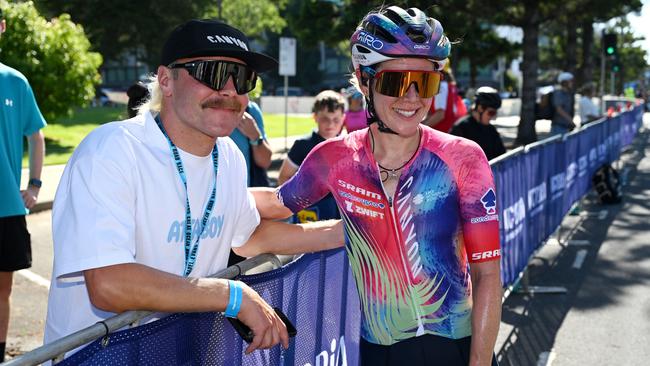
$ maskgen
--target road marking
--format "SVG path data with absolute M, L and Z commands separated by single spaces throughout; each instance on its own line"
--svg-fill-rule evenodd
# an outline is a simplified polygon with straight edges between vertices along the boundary
M 50 281 L 47 279 L 29 270 L 25 269 L 22 270 L 17 271 L 17 273 L 21 275 L 27 279 L 38 285 L 46 288 L 49 290 L 50 285 Z
M 587 254 L 587 250 L 585 249 L 580 249 L 576 254 L 576 256 L 573 264 L 573 268 L 578 269 L 580 269 L 583 264 Z
M 538 356 L 537 366 L 551 366 L 556 356 L 556 353 L 555 353 L 552 348 L 551 351 L 545 352 L 540 353 L 539 358 Z

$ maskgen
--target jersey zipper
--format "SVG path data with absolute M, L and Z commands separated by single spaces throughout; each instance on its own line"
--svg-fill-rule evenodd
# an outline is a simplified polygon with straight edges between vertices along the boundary
M 400 260 L 403 266 L 404 272 L 407 276 L 409 297 L 409 302 L 411 305 L 413 311 L 417 318 L 418 328 L 415 336 L 423 335 L 423 330 L 422 315 L 420 314 L 419 307 L 416 306 L 414 302 L 413 285 L 408 266 L 404 257 L 404 252 L 402 249 L 400 257 Z M 384 196 L 386 197 L 389 205 L 392 225 L 394 231 L 394 235 L 398 238 L 398 245 L 403 248 L 399 227 L 396 218 L 395 210 L 393 204 L 393 197 L 389 196 L 385 189 L 382 181 L 381 183 L 381 176 L 378 165 L 376 166 L 377 172 Z M 399 182 L 402 174 L 398 179 L 398 183 L 396 189 L 396 194 L 399 187 Z

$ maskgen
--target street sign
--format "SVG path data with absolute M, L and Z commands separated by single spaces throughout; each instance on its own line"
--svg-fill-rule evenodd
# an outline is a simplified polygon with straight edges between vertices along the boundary
M 280 38 L 279 57 L 279 75 L 286 76 L 296 76 L 296 38 L 282 37 Z

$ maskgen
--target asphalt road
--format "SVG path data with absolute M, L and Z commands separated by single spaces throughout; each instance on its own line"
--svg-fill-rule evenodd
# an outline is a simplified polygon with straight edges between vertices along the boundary
M 648 365 L 650 358 L 650 189 L 650 134 L 642 133 L 624 156 L 619 167 L 626 181 L 624 203 L 604 207 L 595 203 L 593 194 L 584 201 L 580 216 L 568 216 L 564 222 L 560 237 L 561 244 L 554 240 L 546 244 L 530 265 L 529 284 L 541 286 L 564 286 L 568 291 L 563 294 L 526 294 L 512 293 L 504 303 L 502 321 L 496 349 L 500 365 Z M 9 354 L 19 354 L 41 345 L 52 259 L 51 210 L 27 216 L 28 226 L 32 234 L 34 265 L 28 272 L 16 273 L 14 281 L 13 304 L 8 342 Z

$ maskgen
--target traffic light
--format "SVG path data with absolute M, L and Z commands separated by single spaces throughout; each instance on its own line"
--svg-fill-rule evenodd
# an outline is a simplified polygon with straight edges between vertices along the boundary
M 608 33 L 603 35 L 603 49 L 605 56 L 613 56 L 617 55 L 617 34 L 612 33 Z
M 617 73 L 621 71 L 621 64 L 617 56 L 613 61 L 611 65 L 611 71 L 615 73 Z

